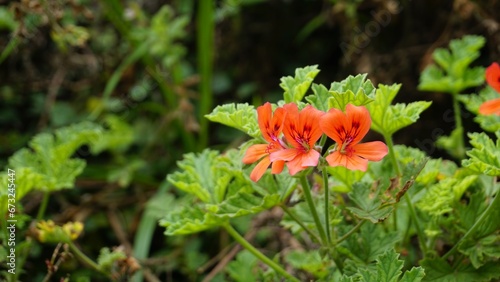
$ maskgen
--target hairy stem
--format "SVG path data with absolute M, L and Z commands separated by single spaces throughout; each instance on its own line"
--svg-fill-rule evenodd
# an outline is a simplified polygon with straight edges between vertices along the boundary
M 68 241 L 70 242 L 67 242 L 70 249 L 77 259 L 90 268 L 105 275 L 109 278 L 111 277 L 110 273 L 104 272 L 99 266 L 99 265 L 87 256 L 77 247 L 76 247 L 72 241 Z
M 311 238 L 319 242 L 320 240 L 320 238 L 307 227 L 302 220 L 295 215 L 289 208 L 284 205 L 279 206 L 282 208 L 285 213 L 286 213 L 296 222 L 303 228 L 306 233 L 308 233 Z
M 324 194 L 325 192 L 324 199 L 324 207 L 325 219 L 326 235 L 328 242 L 328 244 L 331 244 L 330 226 L 329 225 L 330 221 L 329 216 L 329 209 L 330 205 L 329 200 L 329 192 L 328 177 L 328 173 L 326 167 L 324 167 L 322 171 L 324 190 Z
M 299 282 L 300 280 L 294 277 L 285 270 L 279 265 L 275 262 L 263 254 L 252 245 L 242 236 L 229 224 L 222 225 L 228 233 L 243 247 L 264 263 L 270 267 L 278 273 L 289 281 Z
M 360 220 L 362 221 L 358 222 L 356 226 L 355 226 L 345 234 L 337 240 L 336 239 L 335 245 L 339 244 L 340 243 L 345 240 L 358 230 L 360 229 L 362 225 L 367 221 L 365 220 Z
M 43 220 L 42 219 L 45 213 L 48 203 L 50 195 L 50 193 L 48 192 L 44 192 L 43 196 L 42 201 L 38 210 L 37 217 L 36 216 L 37 221 Z
M 328 240 L 325 231 L 321 222 L 318 214 L 313 200 L 312 197 L 310 189 L 311 189 L 308 181 L 305 176 L 301 176 L 300 179 L 304 194 L 305 198 L 310 210 L 321 238 L 322 243 L 324 246 L 328 246 Z

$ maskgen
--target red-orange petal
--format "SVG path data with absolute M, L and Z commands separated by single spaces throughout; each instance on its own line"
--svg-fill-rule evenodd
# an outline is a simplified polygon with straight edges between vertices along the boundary
M 288 148 L 290 149 L 285 149 L 276 151 L 271 153 L 270 155 L 270 159 L 272 162 L 279 161 L 290 161 L 296 157 L 297 155 L 301 153 L 302 152 L 294 148 Z
M 270 164 L 271 164 L 269 156 L 267 156 L 264 158 L 255 166 L 250 175 L 250 179 L 255 182 L 257 182 L 263 175 L 266 171 Z
M 357 170 L 366 171 L 368 164 L 368 159 L 365 159 L 353 154 L 353 155 L 349 156 L 344 154 L 341 154 L 339 151 L 335 151 L 329 155 L 325 158 L 330 166 L 334 167 L 337 166 L 343 166 L 351 170 Z
M 246 152 L 244 157 L 243 158 L 242 162 L 246 164 L 250 164 L 255 162 L 267 155 L 268 155 L 267 150 L 268 145 L 266 144 L 257 144 L 249 147 Z
M 285 114 L 285 110 L 282 108 L 277 108 L 273 115 L 271 104 L 268 102 L 263 105 L 257 108 L 258 117 L 258 121 L 259 127 L 265 140 L 271 142 L 276 141 L 280 134 L 282 130 Z
M 278 174 L 282 172 L 284 168 L 285 162 L 286 161 L 276 161 L 272 163 L 272 168 L 271 172 L 274 174 Z
M 345 142 L 348 141 L 351 146 L 360 142 L 368 132 L 371 124 L 371 119 L 368 111 L 365 107 L 348 104 L 345 113 L 337 109 L 329 109 L 331 110 L 320 118 L 320 127 L 324 133 L 336 142 L 341 148 Z M 353 138 L 350 140 L 346 139 Z
M 297 131 L 298 131 L 300 126 L 299 121 L 299 117 L 300 117 L 298 108 L 295 103 L 289 103 L 282 106 L 286 111 L 286 118 L 284 122 L 283 133 L 287 142 L 292 145 L 292 147 L 296 148 L 300 148 L 302 146 L 296 139 L 297 135 Z
M 371 161 L 380 161 L 383 157 L 387 155 L 388 151 L 388 147 L 383 142 L 379 141 L 372 141 L 374 142 L 369 142 L 355 145 L 353 148 L 354 152 L 353 153 L 361 157 Z
M 347 118 L 343 112 L 337 109 L 333 108 L 320 118 L 320 127 L 323 132 L 329 137 L 335 141 L 340 147 L 343 144 L 345 135 L 343 133 L 347 123 Z
M 303 136 L 307 136 L 309 140 L 308 144 L 310 148 L 313 148 L 315 144 L 322 135 L 323 133 L 319 125 L 321 116 L 322 116 L 326 113 L 316 109 L 310 105 L 307 105 L 299 114 L 299 126 L 298 130 Z
M 500 93 L 500 66 L 498 63 L 494 62 L 486 69 L 486 73 L 485 75 L 487 83 L 494 89 L 498 92 Z
M 371 124 L 371 118 L 368 110 L 363 106 L 355 106 L 351 104 L 346 105 L 346 114 L 348 118 L 351 127 L 349 129 L 352 135 L 351 135 L 354 139 L 349 143 L 354 145 L 360 142 L 368 132 L 370 128 Z
M 493 114 L 500 115 L 500 98 L 496 99 L 484 102 L 479 108 L 479 113 L 483 115 L 489 115 Z

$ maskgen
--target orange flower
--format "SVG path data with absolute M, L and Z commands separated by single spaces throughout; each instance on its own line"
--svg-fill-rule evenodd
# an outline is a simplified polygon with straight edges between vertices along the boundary
M 260 160 L 251 173 L 250 177 L 255 183 L 259 180 L 265 172 L 271 163 L 270 157 L 270 153 L 284 149 L 282 142 L 279 137 L 282 131 L 284 118 L 286 114 L 284 108 L 277 108 L 273 116 L 272 109 L 270 102 L 265 104 L 257 108 L 259 126 L 265 140 L 268 141 L 268 144 L 258 144 L 250 146 L 246 152 L 242 163 L 250 164 Z M 275 174 L 280 173 L 284 167 L 284 161 L 272 161 L 272 173 Z
M 294 175 L 308 167 L 317 165 L 320 153 L 314 149 L 315 143 L 322 135 L 319 125 L 320 118 L 324 113 L 309 105 L 299 112 L 297 105 L 292 102 L 283 106 L 287 113 L 287 116 L 284 122 L 283 132 L 286 140 L 291 147 L 271 153 L 270 158 L 271 161 L 287 161 L 287 165 L 290 175 Z
M 498 98 L 488 101 L 487 101 L 482 104 L 481 105 L 479 109 L 479 113 L 483 115 L 488 115 L 493 114 L 500 115 L 500 98 Z
M 383 142 L 377 141 L 358 144 L 367 133 L 371 125 L 371 119 L 368 111 L 365 107 L 348 104 L 344 113 L 337 109 L 332 109 L 323 116 L 320 121 L 320 126 L 323 132 L 337 143 L 335 151 L 327 156 L 326 159 L 330 166 L 343 166 L 351 170 L 357 170 L 366 171 L 369 159 L 371 161 L 380 161 L 388 152 L 388 148 Z
M 490 65 L 486 70 L 486 80 L 489 85 L 498 92 L 500 92 L 500 65 L 495 62 Z M 499 98 L 484 102 L 479 109 L 479 113 L 485 115 L 493 114 L 500 115 L 500 98 Z
M 498 63 L 494 62 L 486 69 L 486 75 L 485 73 L 487 83 L 498 92 L 500 92 L 500 66 Z

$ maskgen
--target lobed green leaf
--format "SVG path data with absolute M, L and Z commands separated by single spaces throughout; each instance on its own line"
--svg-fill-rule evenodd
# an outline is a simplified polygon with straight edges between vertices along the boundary
M 459 93 L 467 88 L 481 85 L 484 81 L 484 68 L 481 67 L 469 68 L 470 64 L 479 57 L 480 53 L 479 51 L 485 43 L 484 37 L 480 36 L 468 35 L 460 39 L 452 40 L 448 49 L 438 48 L 433 53 L 433 58 L 437 65 L 430 65 L 422 72 L 418 89 L 426 91 L 434 91 L 455 94 Z
M 359 268 L 358 273 L 354 275 L 350 279 L 345 275 L 342 277 L 343 281 L 377 282 L 381 281 L 390 282 L 421 282 L 425 275 L 424 269 L 421 267 L 413 267 L 410 271 L 405 271 L 403 277 L 401 277 L 404 261 L 399 260 L 399 254 L 392 249 L 391 249 L 378 256 L 376 260 L 376 268 L 374 269 L 363 267 Z
M 257 113 L 254 107 L 246 103 L 242 104 L 236 104 L 226 104 L 221 106 L 217 106 L 211 113 L 204 116 L 208 119 L 213 122 L 217 122 L 223 124 L 227 126 L 232 127 L 244 132 L 250 136 L 256 138 L 262 135 L 261 134 L 257 120 Z
M 374 101 L 366 106 L 370 112 L 372 121 L 372 129 L 384 135 L 392 135 L 400 129 L 412 124 L 417 121 L 421 113 L 431 105 L 431 102 L 419 101 L 407 104 L 402 104 L 390 105 L 402 86 L 399 84 L 395 84 L 391 86 L 380 84 L 375 95 Z
M 375 88 L 371 82 L 371 81 L 366 79 L 367 74 L 359 74 L 356 76 L 349 76 L 341 82 L 335 82 L 331 83 L 330 92 L 333 98 L 329 100 L 329 108 L 336 108 L 344 111 L 347 104 L 352 104 L 358 106 L 365 105 L 373 101 L 373 97 L 375 93 Z
M 470 264 L 456 269 L 452 268 L 446 261 L 440 258 L 436 258 L 432 259 L 425 259 L 421 261 L 421 265 L 424 267 L 426 274 L 423 281 L 450 282 L 465 281 L 476 281 L 474 282 L 491 281 L 500 278 L 500 273 L 498 270 L 498 263 L 490 262 L 477 269 L 476 269 Z
M 284 100 L 286 104 L 292 102 L 296 103 L 302 100 L 307 91 L 311 85 L 313 80 L 320 71 L 317 67 L 317 65 L 313 65 L 295 69 L 295 77 L 287 76 L 281 78 L 280 86 L 284 91 Z
M 487 101 L 499 98 L 498 93 L 492 88 L 488 86 L 484 88 L 477 94 L 463 95 L 459 95 L 458 98 L 465 106 L 469 111 L 477 115 L 474 119 L 481 127 L 483 130 L 491 132 L 495 132 L 500 130 L 500 116 L 492 114 L 490 115 L 479 115 L 479 108 L 481 104 Z
M 470 158 L 462 161 L 462 165 L 478 173 L 493 176 L 500 176 L 500 131 L 497 131 L 496 134 L 497 139 L 496 143 L 488 137 L 487 133 L 471 133 L 467 135 L 471 138 L 470 142 L 473 147 L 473 149 L 466 152 L 466 153 Z

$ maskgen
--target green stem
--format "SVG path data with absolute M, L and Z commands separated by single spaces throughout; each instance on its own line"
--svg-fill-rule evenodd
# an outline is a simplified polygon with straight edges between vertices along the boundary
M 322 225 L 318 214 L 313 200 L 311 195 L 310 186 L 306 178 L 306 176 L 301 176 L 300 179 L 303 190 L 305 197 L 307 203 L 311 212 L 317 228 L 319 232 L 321 239 L 322 243 L 324 246 L 328 246 L 328 239 L 327 239 L 325 231 Z
M 395 171 L 397 176 L 400 177 L 401 175 L 401 171 L 399 167 L 399 164 L 396 157 L 393 143 L 392 138 L 390 134 L 383 134 L 384 138 L 388 147 L 389 154 Z M 396 212 L 393 212 L 393 226 L 395 230 L 396 232 L 397 230 L 397 216 Z
M 328 242 L 329 246 L 331 243 L 331 238 L 330 229 L 329 222 L 330 224 L 329 213 L 329 208 L 330 204 L 329 199 L 329 192 L 328 177 L 328 173 L 326 167 L 324 167 L 322 171 L 324 190 L 324 194 L 325 192 L 324 199 L 324 205 L 325 219 L 326 235 Z
M 50 195 L 50 193 L 48 192 L 44 192 L 43 196 L 42 201 L 39 208 L 36 219 L 37 219 L 37 221 L 43 220 L 42 219 L 45 213 L 48 203 Z
M 367 221 L 365 220 L 360 220 L 362 221 L 358 222 L 356 226 L 355 226 L 349 231 L 341 237 L 335 242 L 335 245 L 337 245 L 348 238 L 349 237 L 354 233 L 361 228 L 361 226 Z
M 243 237 L 229 224 L 222 225 L 228 233 L 243 247 L 264 263 L 270 267 L 274 270 L 279 274 L 284 277 L 289 281 L 300 282 L 300 280 L 294 277 L 285 270 L 279 265 L 269 258 L 263 254 L 252 245 Z
M 455 130 L 457 130 L 461 132 L 460 137 L 457 141 L 458 143 L 456 149 L 457 156 L 455 156 L 462 160 L 465 156 L 465 149 L 463 132 L 463 128 L 461 114 L 460 106 L 458 98 L 457 99 L 458 94 L 456 93 L 452 93 L 453 101 L 453 106 L 455 122 Z
M 389 134 L 383 134 L 385 140 L 388 147 L 389 155 L 393 164 L 393 166 L 397 176 L 400 177 L 401 175 L 401 170 L 395 154 L 394 145 L 393 146 L 392 136 Z
M 409 209 L 411 218 L 415 225 L 417 232 L 420 247 L 424 254 L 426 253 L 426 245 L 424 241 L 424 234 L 420 226 L 414 206 L 409 197 L 408 193 L 405 193 L 404 197 L 407 205 Z M 397 177 L 401 177 L 402 175 L 400 167 L 395 154 L 394 146 L 392 140 L 392 136 L 389 134 L 384 134 L 384 138 L 388 147 L 390 157 L 397 175 Z
M 460 240 L 441 258 L 446 259 L 455 252 L 462 243 L 463 242 L 471 237 L 472 234 L 479 228 L 492 212 L 496 210 L 496 206 L 500 205 L 500 198 L 497 193 L 494 198 L 490 204 L 474 224 L 460 239 Z
M 109 278 L 111 276 L 110 273 L 105 272 L 91 259 L 82 252 L 81 251 L 78 247 L 76 247 L 72 241 L 69 241 L 68 244 L 69 247 L 72 252 L 76 257 L 78 259 L 84 264 L 92 269 L 105 275 Z
M 214 27 L 214 4 L 213 0 L 206 0 L 202 1 L 199 1 L 199 8 L 197 18 L 197 27 L 198 31 L 197 35 L 198 61 L 198 65 L 200 76 L 200 83 L 199 87 L 200 99 L 199 115 L 200 127 L 200 139 L 198 144 L 200 149 L 205 148 L 208 142 L 208 121 L 204 116 L 209 113 L 210 113 L 212 105 L 212 79 L 213 61 Z
M 313 240 L 320 241 L 320 238 L 307 227 L 300 218 L 299 218 L 287 207 L 283 204 L 284 205 L 280 205 L 280 206 L 284 211 L 286 213 L 296 222 L 303 228 L 305 232 L 309 234 Z
M 409 193 L 405 193 L 404 197 L 407 205 L 409 209 L 412 220 L 414 222 L 418 237 L 418 242 L 419 240 L 420 247 L 424 255 L 424 257 L 427 251 L 427 247 L 424 240 L 425 236 L 425 235 L 422 230 L 418 221 L 418 220 L 415 209 L 408 194 Z

